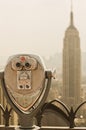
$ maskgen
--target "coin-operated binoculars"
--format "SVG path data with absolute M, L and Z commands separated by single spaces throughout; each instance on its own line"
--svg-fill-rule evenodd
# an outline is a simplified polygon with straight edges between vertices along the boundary
M 42 61 L 40 57 L 35 55 L 28 54 L 25 54 L 21 55 L 16 55 L 10 58 L 5 68 L 2 78 L 2 86 L 6 97 L 9 103 L 18 115 L 19 119 L 20 129 L 24 129 L 26 128 L 29 130 L 33 129 L 37 129 L 37 127 L 33 125 L 33 121 L 35 116 L 42 106 L 44 102 L 45 101 L 48 94 L 51 82 L 52 76 L 52 72 L 50 71 L 46 71 L 46 70 Z

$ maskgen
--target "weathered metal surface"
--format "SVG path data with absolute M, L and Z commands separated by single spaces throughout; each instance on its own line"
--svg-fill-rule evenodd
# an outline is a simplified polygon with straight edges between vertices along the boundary
M 40 57 L 36 55 L 28 54 L 22 54 L 20 55 L 16 55 L 10 58 L 5 68 L 1 81 L 3 90 L 6 97 L 9 103 L 18 115 L 19 120 L 18 120 L 19 125 L 24 129 L 33 129 L 34 123 L 34 118 L 36 114 L 41 108 L 46 99 L 50 88 L 52 76 L 52 72 L 51 71 L 47 71 Z
M 45 72 L 44 67 L 38 60 L 39 59 L 37 59 L 31 55 L 19 55 L 12 57 L 8 62 L 8 63 L 5 68 L 4 75 L 4 79 L 7 91 L 11 99 L 21 111 L 27 112 L 28 110 L 28 109 L 32 108 L 35 103 L 38 100 L 43 89 L 43 84 L 45 76 Z

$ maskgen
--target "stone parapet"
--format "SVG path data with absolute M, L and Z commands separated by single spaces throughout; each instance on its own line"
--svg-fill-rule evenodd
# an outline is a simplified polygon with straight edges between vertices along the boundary
M 38 130 L 86 130 L 86 127 L 77 127 L 73 128 L 65 127 L 46 127 L 48 126 L 44 127 L 46 126 L 42 127 Z M 18 126 L 12 126 L 6 127 L 4 126 L 0 126 L 0 130 L 20 130 Z M 37 126 L 36 128 L 33 130 L 37 130 Z M 26 129 L 22 129 L 25 130 L 26 130 Z M 28 130 L 29 129 L 27 129 L 27 130 Z

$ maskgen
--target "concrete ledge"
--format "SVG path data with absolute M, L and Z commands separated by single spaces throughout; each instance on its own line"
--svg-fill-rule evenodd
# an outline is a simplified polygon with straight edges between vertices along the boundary
M 15 129 L 19 127 L 13 126 L 9 126 L 7 127 L 0 125 L 0 130 L 17 130 Z
M 38 130 L 86 130 L 86 127 L 77 127 L 73 128 L 65 127 L 51 127 L 43 126 Z M 20 130 L 18 126 L 11 126 L 7 127 L 3 126 L 0 126 L 0 130 Z M 37 130 L 39 129 L 35 129 L 33 130 Z M 28 129 L 27 128 L 27 130 L 28 130 Z
M 32 130 L 31 128 L 21 128 L 18 126 L 11 126 L 7 127 L 3 126 L 0 125 L 0 130 Z M 33 130 L 40 130 L 40 127 L 36 126 L 32 128 L 34 129 Z
M 77 127 L 73 128 L 65 127 L 49 127 L 45 126 L 47 127 L 41 127 L 40 130 L 86 130 L 86 127 Z

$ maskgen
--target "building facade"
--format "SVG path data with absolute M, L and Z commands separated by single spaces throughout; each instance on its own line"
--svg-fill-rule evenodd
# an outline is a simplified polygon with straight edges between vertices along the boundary
M 8 104 L 8 103 L 4 95 L 1 84 L 1 80 L 0 82 L 0 103 L 4 108 L 5 109 L 6 109 L 6 105 L 10 111 L 11 106 Z M 14 125 L 18 124 L 18 120 L 17 115 L 12 109 L 10 120 L 10 125 Z M 4 122 L 3 113 L 0 108 L 0 125 L 4 125 Z
M 73 14 L 72 10 L 70 13 L 70 24 L 68 28 L 66 29 L 65 34 L 64 40 L 63 43 L 63 99 L 65 103 L 69 106 L 77 106 L 80 102 L 81 99 L 80 99 L 81 79 L 81 57 L 80 40 L 79 33 L 77 29 L 74 25 Z

